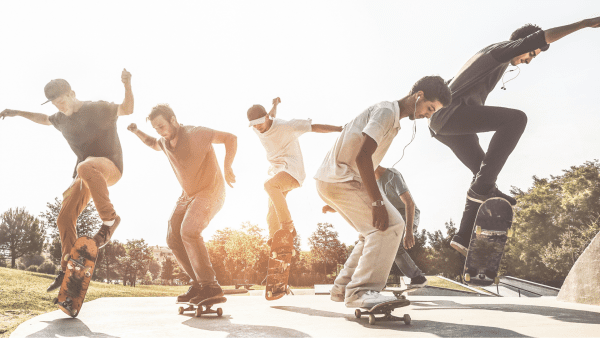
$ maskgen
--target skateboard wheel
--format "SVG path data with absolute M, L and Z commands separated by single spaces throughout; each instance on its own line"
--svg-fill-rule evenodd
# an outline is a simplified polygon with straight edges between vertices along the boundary
M 498 285 L 500 281 L 499 278 L 500 277 L 495 277 L 494 280 L 494 284 Z
M 76 310 L 71 310 L 71 316 L 73 317 L 77 316 L 78 311 Z
M 180 315 L 184 313 L 184 309 L 181 305 L 178 309 L 178 312 Z
M 217 312 L 216 310 L 217 316 L 221 317 L 223 313 L 223 312 L 222 308 L 217 308 Z
M 202 306 L 200 306 L 196 308 L 195 313 L 195 317 L 201 317 L 202 313 Z
M 369 317 L 369 323 L 370 325 L 374 325 L 376 321 L 376 319 L 374 315 L 372 314 L 370 314 Z
M 286 292 L 285 290 L 287 296 L 288 295 L 292 292 L 291 291 L 289 285 L 287 286 L 286 287 Z
M 292 252 L 292 257 L 295 257 L 297 253 L 295 249 L 293 249 Z
M 91 275 L 89 271 L 86 271 L 85 274 L 86 277 L 90 277 Z
M 277 257 L 277 252 L 273 251 L 271 255 L 273 259 L 276 259 Z
M 70 261 L 67 266 L 68 269 L 71 270 L 73 269 L 73 266 Z
M 273 295 L 272 291 L 268 291 L 267 294 L 267 295 L 270 299 Z
M 468 273 L 467 272 L 464 276 L 465 281 L 468 282 L 470 281 L 470 274 Z
M 404 323 L 407 325 L 409 325 L 411 322 L 411 318 L 409 314 L 404 314 L 403 319 Z
M 511 228 L 509 228 L 507 232 L 507 237 L 513 237 L 514 233 L 514 230 Z
M 357 318 L 361 318 L 361 315 L 362 313 L 360 309 L 356 309 L 355 312 L 355 317 Z
M 65 255 L 63 259 L 65 260 L 63 261 L 69 261 L 70 257 L 70 254 L 68 253 L 66 254 Z
M 476 234 L 479 235 L 480 235 L 482 231 L 481 226 L 476 226 Z

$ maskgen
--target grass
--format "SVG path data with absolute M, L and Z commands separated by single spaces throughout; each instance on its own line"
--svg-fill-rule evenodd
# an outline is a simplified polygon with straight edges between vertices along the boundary
M 7 338 L 16 328 L 21 323 L 37 315 L 56 310 L 57 306 L 52 303 L 53 298 L 57 295 L 58 291 L 50 293 L 44 292 L 55 276 L 39 273 L 28 272 L 20 270 L 5 268 L 0 268 L 0 338 Z M 189 286 L 168 286 L 142 285 L 134 287 L 96 282 L 92 282 L 86 296 L 86 302 L 103 297 L 174 297 L 186 291 Z M 471 292 L 472 291 L 434 276 L 427 276 L 428 285 Z M 255 285 L 252 290 L 264 290 L 265 286 Z M 223 289 L 233 289 L 235 286 L 223 286 Z M 312 287 L 299 287 L 305 289 L 309 289 Z

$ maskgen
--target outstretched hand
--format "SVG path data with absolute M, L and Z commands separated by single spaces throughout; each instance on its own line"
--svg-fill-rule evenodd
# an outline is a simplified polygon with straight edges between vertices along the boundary
M 231 184 L 236 182 L 235 176 L 231 167 L 225 167 L 225 179 L 228 185 L 232 188 L 233 188 L 233 185 Z
M 130 72 L 129 72 L 124 68 L 122 72 L 121 78 L 123 83 L 127 86 L 130 86 L 131 84 L 131 78 L 132 76 Z
M 127 130 L 128 130 L 135 133 L 138 129 L 136 124 L 135 123 L 131 123 L 127 128 Z
M 6 117 L 13 117 L 18 115 L 18 112 L 14 110 L 8 109 L 4 109 L 0 114 L 0 119 L 4 119 Z

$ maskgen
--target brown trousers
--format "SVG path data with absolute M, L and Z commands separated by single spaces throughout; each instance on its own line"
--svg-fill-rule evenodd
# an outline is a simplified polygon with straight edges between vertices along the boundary
M 60 212 L 57 218 L 57 225 L 60 236 L 62 248 L 62 256 L 70 252 L 78 236 L 77 235 L 76 225 L 78 217 L 85 208 L 91 198 L 92 198 L 102 221 L 113 221 L 116 217 L 116 213 L 109 197 L 108 187 L 113 185 L 118 182 L 122 175 L 114 163 L 109 159 L 102 157 L 89 157 L 77 166 L 77 176 L 74 180 L 71 185 L 63 194 L 63 199 Z M 67 262 L 61 259 L 61 267 L 64 272 L 67 267 Z

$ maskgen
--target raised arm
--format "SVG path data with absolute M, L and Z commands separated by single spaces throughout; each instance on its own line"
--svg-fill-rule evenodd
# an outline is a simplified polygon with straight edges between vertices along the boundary
M 213 138 L 212 143 L 219 144 L 225 144 L 226 153 L 225 157 L 224 166 L 225 179 L 228 185 L 233 189 L 232 183 L 236 182 L 234 174 L 232 168 L 232 164 L 237 151 L 237 137 L 230 133 L 218 131 L 215 131 Z
M 373 154 L 377 148 L 377 143 L 368 135 L 363 133 L 365 137 L 360 150 L 356 158 L 357 165 L 362 181 L 365 186 L 372 203 L 375 203 L 372 209 L 373 221 L 373 226 L 381 231 L 385 231 L 389 225 L 389 220 L 387 211 L 385 207 L 381 193 L 377 185 L 374 170 L 372 159 Z
M 312 132 L 321 133 L 340 132 L 342 131 L 343 127 L 339 126 L 335 126 L 322 124 L 312 124 Z
M 563 26 L 552 28 L 544 31 L 545 35 L 546 42 L 549 44 L 554 42 L 572 33 L 584 28 L 596 28 L 600 27 L 600 16 L 595 18 L 587 19 L 571 24 Z
M 415 204 L 411 196 L 409 190 L 400 195 L 400 198 L 405 205 L 406 209 L 405 220 L 406 218 L 406 226 L 404 240 L 404 247 L 409 250 L 415 243 L 413 232 L 413 228 L 415 213 Z
M 271 118 L 275 118 L 277 113 L 277 105 L 281 103 L 281 99 L 278 97 L 274 99 L 273 100 L 273 106 L 271 110 L 268 114 Z
M 160 147 L 156 138 L 150 136 L 138 129 L 136 123 L 132 123 L 126 128 L 133 133 L 145 144 L 149 147 L 157 151 L 161 151 L 162 150 Z
M 44 125 L 51 125 L 51 122 L 49 120 L 49 116 L 44 114 L 21 111 L 9 109 L 6 109 L 0 113 L 0 119 L 5 119 L 3 118 L 9 117 L 20 116 L 30 120 L 36 123 Z
M 121 105 L 119 105 L 117 115 L 120 116 L 129 115 L 133 113 L 134 104 L 134 100 L 131 85 L 131 73 L 124 69 L 123 69 L 121 77 L 123 83 L 125 88 L 125 97 Z

